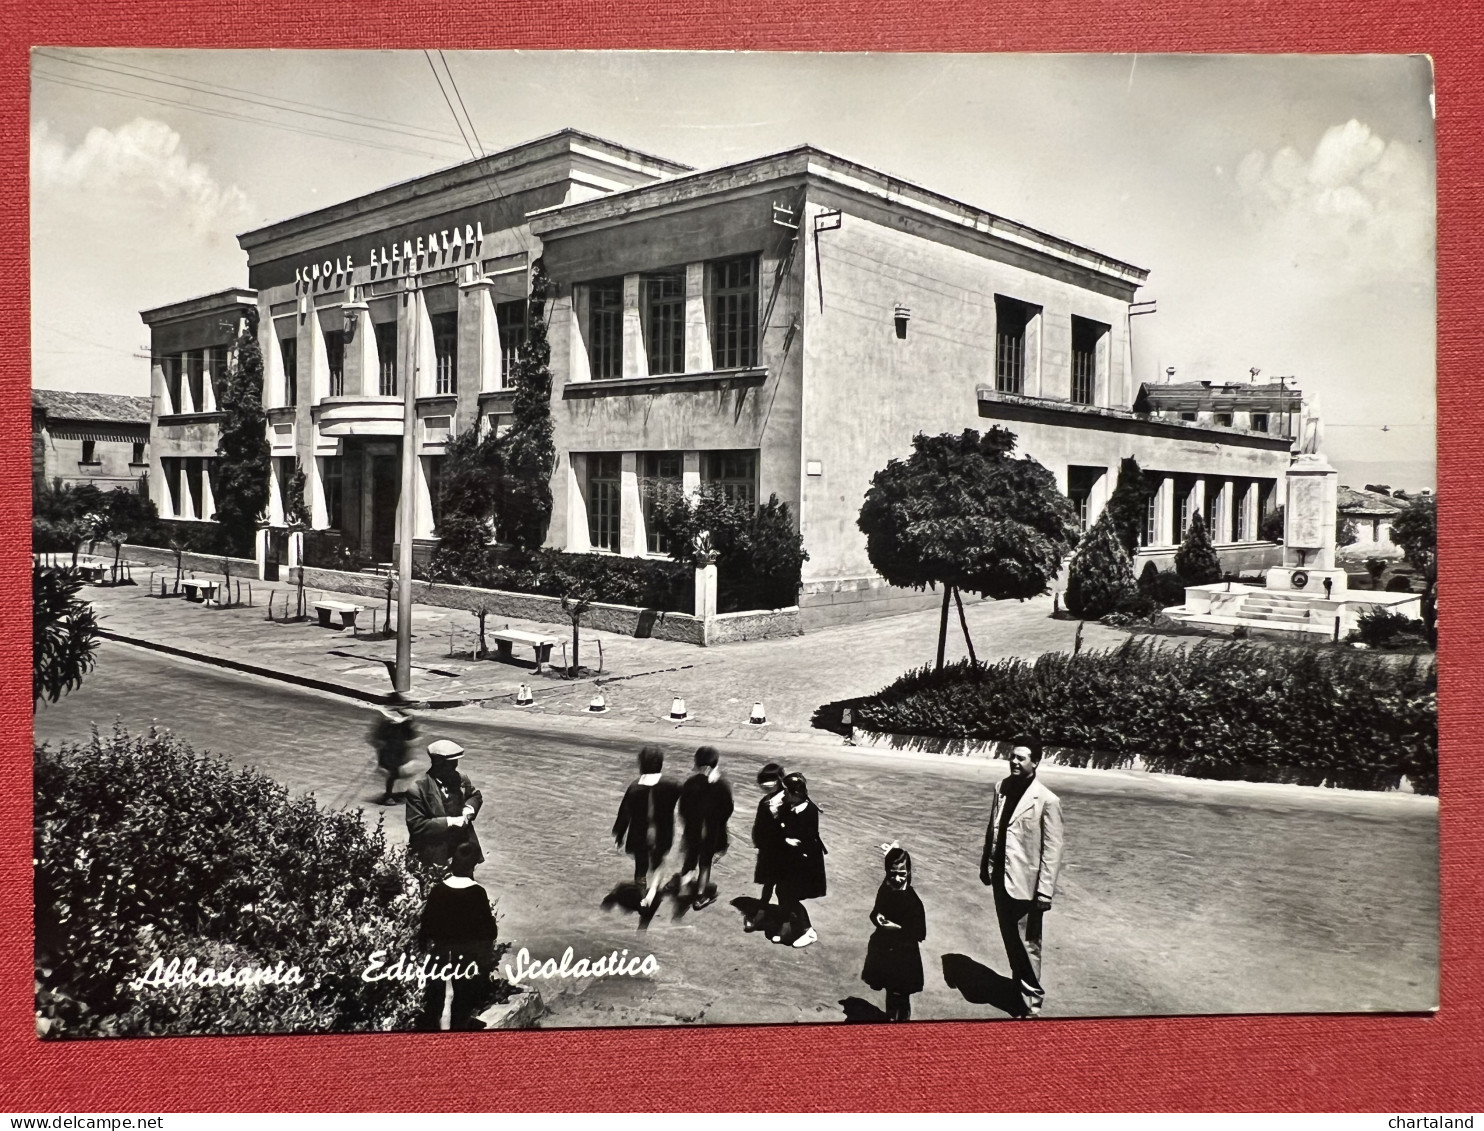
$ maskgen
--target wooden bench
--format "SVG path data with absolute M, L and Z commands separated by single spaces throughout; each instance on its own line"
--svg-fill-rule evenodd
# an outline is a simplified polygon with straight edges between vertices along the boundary
M 77 568 L 84 580 L 92 584 L 102 584 L 107 576 L 109 567 L 100 562 L 80 561 Z
M 364 607 L 351 603 L 335 601 L 322 601 L 315 603 L 314 608 L 318 615 L 320 626 L 326 628 L 336 627 L 331 623 L 331 614 L 339 613 L 341 620 L 340 629 L 348 628 L 355 629 L 357 615 L 364 611 Z
M 185 592 L 186 600 L 199 603 L 210 603 L 217 600 L 220 584 L 217 580 L 185 579 L 180 583 Z
M 533 647 L 535 656 L 535 671 L 540 674 L 551 661 L 551 651 L 557 642 L 555 638 L 547 635 L 516 630 L 505 629 L 486 634 L 496 642 L 498 660 L 513 661 L 513 646 L 517 644 Z

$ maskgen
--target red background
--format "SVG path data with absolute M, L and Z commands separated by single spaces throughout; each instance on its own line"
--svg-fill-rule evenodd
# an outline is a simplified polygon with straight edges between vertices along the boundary
M 4 42 L 0 65 L 0 390 L 0 520 L 10 533 L 0 563 L 0 656 L 7 682 L 0 705 L 9 788 L 0 792 L 0 1111 L 389 1110 L 433 1101 L 438 1110 L 772 1108 L 1098 1110 L 1476 1110 L 1484 1108 L 1484 905 L 1481 890 L 1484 795 L 1480 747 L 1480 600 L 1469 584 L 1482 538 L 1478 378 L 1484 371 L 1481 186 L 1484 182 L 1484 33 L 1476 5 L 1373 0 L 1317 2 L 1066 0 L 984 9 L 969 0 L 701 0 L 680 6 L 640 0 L 454 4 L 443 0 L 311 4 L 274 0 L 19 3 L 3 0 Z M 1446 619 L 1442 640 L 1442 1010 L 1434 1017 L 1259 1017 L 984 1024 L 559 1031 L 491 1035 L 159 1040 L 45 1044 L 33 1038 L 29 882 L 31 709 L 24 703 L 28 423 L 27 50 L 32 45 L 230 47 L 638 48 L 1018 51 L 1430 53 L 1436 62 L 1439 193 L 1439 447 Z

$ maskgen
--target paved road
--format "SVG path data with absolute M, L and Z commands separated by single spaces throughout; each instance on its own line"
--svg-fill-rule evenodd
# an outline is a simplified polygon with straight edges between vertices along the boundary
M 880 998 L 859 981 L 872 898 L 881 876 L 880 842 L 898 839 L 914 853 L 915 883 L 928 913 L 927 988 L 914 1002 L 918 1018 L 1001 1018 L 997 974 L 1005 971 L 988 891 L 977 882 L 977 863 L 990 790 L 1005 766 L 971 759 L 927 760 L 781 744 L 723 747 L 724 767 L 737 792 L 739 849 L 717 865 L 722 901 L 677 921 L 666 908 L 642 933 L 633 915 L 600 909 L 603 897 L 631 871 L 608 837 L 614 809 L 633 770 L 634 744 L 595 731 L 591 739 L 509 730 L 497 713 L 468 709 L 428 720 L 423 733 L 453 736 L 471 750 L 464 764 L 487 797 L 481 827 L 488 857 L 479 877 L 500 898 L 501 932 L 539 957 L 605 954 L 615 949 L 656 956 L 657 977 L 542 984 L 555 1026 L 836 1020 L 871 1015 Z M 1437 807 L 1426 798 L 1211 783 L 1050 767 L 1042 773 L 1064 799 L 1069 851 L 1061 893 L 1047 923 L 1045 972 L 1048 1016 L 1429 1009 L 1437 1002 Z M 380 785 L 363 738 L 373 715 L 361 705 L 108 643 L 84 689 L 37 713 L 37 741 L 77 739 L 118 719 L 133 731 L 157 718 L 194 747 L 229 755 L 329 804 L 373 806 Z M 796 952 L 743 932 L 730 897 L 753 894 L 747 831 L 756 802 L 755 769 L 770 758 L 806 773 L 822 810 L 831 893 L 812 906 L 820 943 Z M 691 750 L 666 745 L 670 771 L 683 772 Z M 394 840 L 406 838 L 399 810 L 386 823 Z

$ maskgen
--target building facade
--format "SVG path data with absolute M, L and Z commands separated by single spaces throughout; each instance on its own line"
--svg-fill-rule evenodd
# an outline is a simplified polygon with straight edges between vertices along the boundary
M 1089 526 L 1101 513 L 1123 457 L 1135 456 L 1154 486 L 1142 555 L 1168 560 L 1195 509 L 1211 517 L 1219 549 L 1232 565 L 1264 565 L 1272 547 L 1257 540 L 1257 525 L 1289 463 L 1289 438 L 1244 420 L 1168 418 L 1133 386 L 1128 311 L 1145 270 L 807 146 L 704 172 L 569 131 L 241 236 L 258 302 L 275 485 L 269 520 L 283 524 L 283 486 L 296 467 L 305 473 L 312 526 L 335 533 L 356 556 L 389 563 L 398 531 L 404 381 L 414 381 L 418 470 L 411 534 L 424 554 L 436 538 L 442 453 L 449 438 L 471 427 L 500 430 L 512 410 L 511 365 L 524 329 L 530 265 L 539 257 L 554 286 L 548 305 L 557 464 L 548 544 L 568 551 L 657 556 L 665 549 L 645 518 L 654 483 L 717 484 L 735 499 L 752 504 L 776 494 L 797 517 L 808 554 L 800 602 L 806 627 L 937 600 L 890 589 L 871 569 L 855 519 L 874 472 L 910 452 L 913 435 L 1001 425 L 1017 433 L 1020 450 L 1047 465 Z
M 33 493 L 55 485 L 74 486 L 86 483 L 105 491 L 121 487 L 141 490 L 150 471 L 149 449 L 151 410 L 149 398 L 62 390 L 32 389 L 32 477 Z
M 232 289 L 140 312 L 151 333 L 150 495 L 161 518 L 208 522 L 214 514 L 214 467 L 222 417 L 217 405 L 229 367 L 235 363 L 235 343 L 257 298 L 250 290 Z

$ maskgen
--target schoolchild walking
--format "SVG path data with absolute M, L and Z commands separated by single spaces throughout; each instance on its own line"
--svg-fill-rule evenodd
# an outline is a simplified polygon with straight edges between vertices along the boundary
M 870 916 L 874 930 L 868 942 L 861 979 L 874 990 L 885 991 L 885 1006 L 889 1021 L 907 1021 L 911 1015 L 910 995 L 923 991 L 924 976 L 919 944 L 925 939 L 925 912 L 921 901 L 912 885 L 912 865 L 910 855 L 896 844 L 885 846 L 885 877 L 878 891 Z
M 640 910 L 652 908 L 658 895 L 661 865 L 674 842 L 674 816 L 680 788 L 674 781 L 662 776 L 663 755 L 657 746 L 647 745 L 641 749 L 638 760 L 639 776 L 628 787 L 622 800 L 612 832 L 618 847 L 628 852 L 634 859 L 634 880 L 642 893 Z
M 778 934 L 770 937 L 775 942 L 785 942 L 796 948 L 806 947 L 819 938 L 803 905 L 804 900 L 824 897 L 827 893 L 824 857 L 827 851 L 819 836 L 819 808 L 809 797 L 806 778 L 801 773 L 790 773 L 784 779 L 784 800 L 779 810 L 783 849 L 777 887 L 783 924 Z

